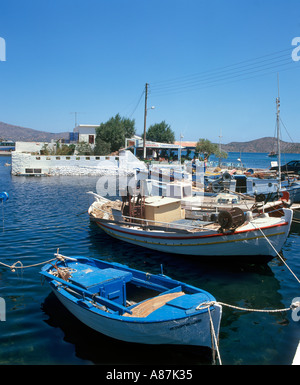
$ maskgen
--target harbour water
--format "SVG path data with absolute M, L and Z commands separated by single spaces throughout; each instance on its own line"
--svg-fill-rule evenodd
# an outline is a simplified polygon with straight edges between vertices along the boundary
M 87 210 L 93 199 L 86 191 L 95 191 L 98 177 L 58 177 L 21 177 L 11 176 L 9 167 L 3 165 L 11 159 L 0 156 L 0 190 L 9 193 L 9 200 L 1 205 L 0 230 L 1 247 L 0 262 L 11 265 L 20 260 L 25 267 L 50 260 L 58 248 L 61 253 L 68 256 L 79 255 L 119 262 L 150 273 L 160 273 L 162 263 L 164 274 L 207 290 L 221 302 L 250 309 L 278 309 L 287 308 L 295 298 L 300 297 L 299 284 L 279 258 L 263 263 L 211 260 L 202 261 L 194 257 L 169 255 L 141 248 L 115 240 L 101 232 L 88 218 Z M 29 267 L 13 272 L 0 265 L 0 277 L 1 297 L 5 300 L 7 320 L 0 322 L 0 364 L 53 364 L 86 365 L 90 364 L 113 365 L 125 364 L 166 365 L 199 365 L 211 363 L 211 357 L 205 352 L 189 347 L 171 347 L 135 345 L 114 340 L 88 329 L 65 310 L 51 292 L 49 286 L 41 281 L 40 266 Z M 219 346 L 222 363 L 226 365 L 291 365 L 300 337 L 300 321 L 293 320 L 291 312 L 275 313 L 263 313 L 242 311 L 223 307 Z M 290 234 L 282 251 L 283 258 L 296 276 L 300 278 L 300 225 L 293 224 Z M 268 167 L 271 159 L 265 154 L 242 154 L 242 160 L 246 167 Z M 300 154 L 289 154 L 283 162 L 300 158 Z M 232 152 L 228 160 L 236 161 L 240 154 Z

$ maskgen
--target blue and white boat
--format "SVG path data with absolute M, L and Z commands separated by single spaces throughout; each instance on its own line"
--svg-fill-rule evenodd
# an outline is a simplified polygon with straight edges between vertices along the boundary
M 54 293 L 61 302 L 75 317 L 94 330 L 119 340 L 130 342 L 146 344 L 170 344 L 203 346 L 213 348 L 218 337 L 222 312 L 222 308 L 211 294 L 203 290 L 170 278 L 162 274 L 155 275 L 136 270 L 124 265 L 83 257 L 66 257 L 56 254 L 59 259 L 53 264 L 49 263 L 42 268 L 41 273 L 49 283 Z

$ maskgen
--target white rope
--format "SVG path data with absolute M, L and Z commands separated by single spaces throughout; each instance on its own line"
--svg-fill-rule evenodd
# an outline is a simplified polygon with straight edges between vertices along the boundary
M 279 309 L 253 309 L 245 308 L 217 301 L 209 301 L 211 302 L 206 302 L 199 304 L 196 308 L 196 310 L 208 309 L 212 306 L 216 304 L 223 306 L 227 306 L 227 307 L 243 311 L 256 312 L 265 312 L 269 313 L 282 312 L 291 310 L 300 306 L 300 302 L 292 302 L 290 306 L 291 307 Z
M 213 336 L 215 347 L 217 352 L 218 358 L 220 365 L 222 365 L 221 357 L 220 354 L 218 345 L 218 341 L 216 336 L 213 323 L 210 311 L 210 307 L 209 305 L 208 310 L 210 321 L 211 329 Z
M 255 226 L 255 225 L 252 221 L 252 225 L 262 233 L 262 234 L 269 244 L 273 249 L 282 262 L 284 263 L 287 268 L 296 279 L 298 282 L 299 284 L 300 282 L 300 280 L 299 279 L 287 264 L 281 256 L 277 251 L 270 241 L 266 236 L 260 227 Z
M 210 320 L 211 330 L 213 336 L 212 343 L 212 347 L 214 351 L 214 346 L 217 353 L 218 359 L 221 366 L 222 362 L 219 349 L 218 339 L 217 339 L 214 327 L 210 310 L 210 307 L 216 304 L 243 311 L 271 313 L 288 311 L 300 307 L 300 302 L 295 302 L 290 305 L 290 307 L 281 309 L 255 309 L 243 308 L 238 306 L 232 305 L 217 301 L 212 301 L 208 302 L 204 302 L 200 304 L 196 307 L 196 310 L 200 310 L 207 309 L 208 311 L 209 316 Z M 213 347 L 213 343 L 214 341 L 214 345 Z
M 1 265 L 10 269 L 11 269 L 12 272 L 15 272 L 15 269 L 23 269 L 31 267 L 33 267 L 48 263 L 53 261 L 57 259 L 58 258 L 54 258 L 47 261 L 30 265 L 26 266 L 25 267 L 21 261 L 18 261 L 14 263 L 15 264 L 10 265 L 0 262 L 0 266 Z M 15 265 L 19 264 L 22 266 L 17 266 Z

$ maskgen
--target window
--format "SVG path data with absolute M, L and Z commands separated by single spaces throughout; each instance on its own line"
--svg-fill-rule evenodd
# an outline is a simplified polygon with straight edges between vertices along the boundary
M 33 173 L 33 169 L 25 169 L 25 173 Z
M 36 174 L 41 173 L 41 169 L 34 169 L 34 173 Z

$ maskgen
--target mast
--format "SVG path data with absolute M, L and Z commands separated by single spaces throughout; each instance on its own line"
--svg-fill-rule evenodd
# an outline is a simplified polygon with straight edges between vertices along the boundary
M 279 184 L 279 188 L 281 188 L 281 158 L 280 139 L 280 121 L 279 117 L 280 109 L 279 111 L 280 106 L 279 87 L 279 77 L 277 74 L 278 82 L 278 96 L 276 99 L 276 107 L 277 111 L 276 113 L 277 117 L 276 122 L 277 120 L 277 141 L 278 159 L 278 170 Z

